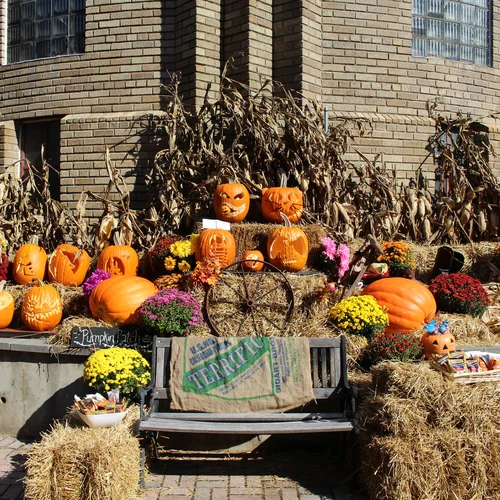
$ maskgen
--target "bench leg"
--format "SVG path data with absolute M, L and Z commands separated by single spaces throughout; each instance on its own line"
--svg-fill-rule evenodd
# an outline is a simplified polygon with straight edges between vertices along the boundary
M 147 449 L 151 443 L 152 439 L 150 432 L 146 432 L 139 438 L 140 450 L 140 487 L 145 490 L 145 479 L 146 459 L 146 455 Z

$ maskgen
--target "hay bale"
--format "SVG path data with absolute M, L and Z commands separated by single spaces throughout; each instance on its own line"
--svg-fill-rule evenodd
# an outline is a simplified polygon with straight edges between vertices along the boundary
M 26 463 L 25 494 L 26 498 L 32 500 L 102 500 L 136 500 L 141 498 L 139 483 L 140 461 L 138 439 L 129 432 L 130 422 L 128 414 L 126 419 L 114 427 L 102 428 L 72 427 L 67 424 L 57 423 L 49 433 L 42 434 L 42 439 L 30 449 Z
M 361 472 L 370 490 L 371 498 L 381 500 L 389 499 L 410 500 L 430 498 L 436 500 L 481 498 L 486 499 L 499 498 L 500 484 L 500 469 L 497 461 L 500 451 L 500 436 L 497 429 L 500 425 L 499 384 L 489 383 L 466 385 L 457 384 L 447 379 L 440 373 L 431 369 L 428 363 L 398 363 L 392 362 L 379 364 L 373 368 L 372 395 L 362 402 L 359 409 L 361 432 Z

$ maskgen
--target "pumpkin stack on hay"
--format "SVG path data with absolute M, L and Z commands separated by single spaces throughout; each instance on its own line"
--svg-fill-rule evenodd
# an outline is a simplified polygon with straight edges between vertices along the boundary
M 122 422 L 111 428 L 85 428 L 76 418 L 69 418 L 66 423 L 57 423 L 50 432 L 43 434 L 40 442 L 33 445 L 28 454 L 27 473 L 25 480 L 25 497 L 30 500 L 137 500 L 142 497 L 139 487 L 140 460 L 138 439 L 130 432 L 138 415 L 138 409 L 130 407 L 126 417 Z
M 448 380 L 440 373 L 431 369 L 427 363 L 384 363 L 372 369 L 373 378 L 371 393 L 359 407 L 360 437 L 360 463 L 362 475 L 374 500 L 439 500 L 479 498 L 483 500 L 498 499 L 500 490 L 500 407 L 498 403 L 500 395 L 500 385 L 493 383 L 462 385 Z

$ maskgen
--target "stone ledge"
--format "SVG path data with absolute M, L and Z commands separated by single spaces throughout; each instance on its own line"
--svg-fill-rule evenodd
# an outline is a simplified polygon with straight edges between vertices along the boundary
M 29 331 L 5 332 L 0 331 L 0 350 L 9 351 L 15 351 L 37 353 L 44 353 L 57 356 L 62 354 L 75 356 L 88 357 L 92 352 L 87 349 L 76 349 L 63 346 L 52 345 L 47 342 L 48 334 L 35 334 Z

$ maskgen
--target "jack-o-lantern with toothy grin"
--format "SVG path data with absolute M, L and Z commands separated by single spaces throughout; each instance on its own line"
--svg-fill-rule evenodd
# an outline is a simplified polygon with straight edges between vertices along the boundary
M 213 201 L 213 205 L 216 216 L 219 220 L 230 222 L 239 222 L 245 219 L 250 207 L 250 198 L 248 190 L 243 184 L 235 183 L 227 183 L 218 185 L 215 191 Z

